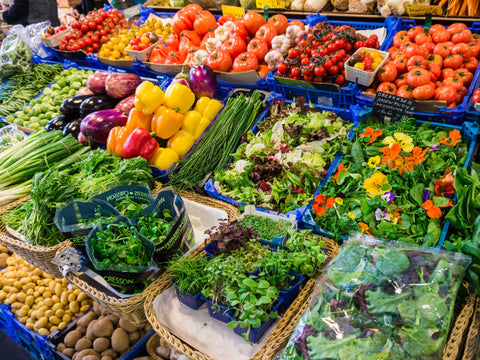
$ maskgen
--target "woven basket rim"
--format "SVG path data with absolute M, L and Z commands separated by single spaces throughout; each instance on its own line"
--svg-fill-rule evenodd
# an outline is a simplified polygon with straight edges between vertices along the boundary
M 473 298 L 472 305 L 472 310 L 473 316 L 470 316 L 471 322 L 465 321 L 465 323 L 468 327 L 468 331 L 466 335 L 465 346 L 464 345 L 462 360 L 475 360 L 478 353 L 478 342 L 480 327 L 480 297 L 474 295 L 470 295 L 467 301 L 471 298 Z
M 273 359 L 277 353 L 288 340 L 299 320 L 308 307 L 314 286 L 316 280 L 320 274 L 318 271 L 317 274 L 308 281 L 292 304 L 275 325 L 271 333 L 250 360 L 260 360 Z M 156 297 L 170 286 L 168 283 L 163 290 L 150 288 L 145 300 L 145 313 L 148 320 L 158 335 L 166 339 L 166 341 L 178 351 L 195 360 L 214 360 L 187 344 L 161 324 L 156 317 L 153 307 L 153 303 Z M 315 235 L 324 240 L 327 251 L 327 258 L 322 268 L 339 252 L 339 245 L 332 240 L 319 235 Z
M 155 351 L 157 347 L 158 347 L 160 343 L 160 339 L 159 335 L 155 332 L 154 332 L 146 344 L 146 348 L 147 352 L 152 359 L 155 360 L 163 360 Z

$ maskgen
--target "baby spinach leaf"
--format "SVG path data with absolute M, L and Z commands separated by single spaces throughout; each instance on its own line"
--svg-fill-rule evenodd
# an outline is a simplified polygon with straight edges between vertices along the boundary
M 409 301 L 405 301 L 398 305 L 398 310 L 403 321 L 413 324 L 415 322 L 417 315 L 417 302 L 414 300 L 407 300 Z
M 412 297 L 411 293 L 407 292 L 399 293 L 401 294 L 388 295 L 378 288 L 374 291 L 369 290 L 365 292 L 368 310 L 370 314 L 394 313 L 398 313 L 398 307 L 402 302 L 410 300 Z
M 387 249 L 377 248 L 374 251 L 374 253 L 379 254 L 375 264 L 379 272 L 388 277 L 395 274 L 401 274 L 409 268 L 410 263 L 407 256 L 403 253 L 395 250 Z
M 405 338 L 403 342 L 403 348 L 408 354 L 414 358 L 424 358 L 438 351 L 439 346 L 441 342 L 441 339 L 435 341 L 431 337 L 426 331 L 420 330 L 410 330 L 405 329 L 401 330 L 405 335 Z
M 417 301 L 417 305 L 421 316 L 425 323 L 427 327 L 439 327 L 439 321 L 443 319 L 447 312 L 447 308 L 445 302 L 445 298 L 441 298 L 436 294 L 431 293 L 427 293 L 420 297 Z

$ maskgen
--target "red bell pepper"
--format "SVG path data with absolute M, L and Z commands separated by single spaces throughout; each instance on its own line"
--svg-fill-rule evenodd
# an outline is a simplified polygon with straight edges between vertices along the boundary
M 123 148 L 123 157 L 127 159 L 140 156 L 148 161 L 152 158 L 159 145 L 155 139 L 151 137 L 151 134 L 147 130 L 140 127 L 136 127 L 132 132 L 125 141 Z

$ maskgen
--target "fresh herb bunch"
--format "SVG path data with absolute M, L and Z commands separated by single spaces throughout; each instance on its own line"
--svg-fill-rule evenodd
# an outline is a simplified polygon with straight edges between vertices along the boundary
M 157 213 L 153 213 L 147 216 L 143 216 L 143 215 L 138 218 L 138 222 L 133 225 L 137 231 L 156 245 L 160 244 L 166 237 L 169 233 L 171 229 L 172 223 L 169 221 L 172 217 L 171 213 L 169 209 L 164 209 L 162 218 L 157 217 Z
M 263 245 L 257 241 L 247 241 L 242 248 L 232 251 L 231 256 L 237 258 L 241 262 L 243 266 L 245 271 L 250 273 L 255 271 L 260 267 L 260 263 L 264 256 L 270 252 L 271 252 L 269 248 Z
M 205 234 L 209 235 L 209 238 L 218 246 L 217 254 L 229 254 L 233 251 L 241 248 L 249 241 L 257 239 L 258 233 L 249 226 L 244 226 L 236 220 L 230 222 L 226 220 L 222 220 L 219 225 L 205 231 Z
M 2 219 L 7 225 L 25 236 L 26 240 L 34 245 L 49 247 L 53 246 L 63 241 L 65 237 L 58 229 L 54 223 L 54 216 L 57 208 L 65 205 L 71 198 L 86 201 L 99 194 L 119 186 L 147 183 L 151 180 L 151 170 L 144 158 L 121 159 L 103 150 L 98 149 L 78 157 L 62 170 L 53 169 L 38 173 L 34 176 L 29 200 L 11 211 L 5 213 Z
M 191 294 L 199 294 L 203 288 L 204 289 L 207 284 L 207 274 L 206 270 L 208 263 L 204 258 L 197 256 L 181 256 L 183 257 L 176 258 L 170 261 L 168 271 L 169 269 L 169 274 L 172 280 L 180 291 L 185 291 Z
M 97 260 L 97 264 L 100 270 L 106 270 L 110 269 L 114 266 L 149 266 L 150 262 L 150 256 L 148 251 L 135 231 L 135 230 L 125 223 L 120 223 L 116 224 L 109 224 L 105 227 L 100 227 L 95 236 L 91 238 L 90 242 L 93 252 L 93 257 Z
M 244 226 L 249 226 L 258 233 L 258 237 L 265 240 L 271 241 L 275 237 L 282 237 L 286 235 L 288 229 L 292 226 L 291 222 L 284 219 L 273 220 L 269 218 L 256 215 L 245 215 L 240 222 Z
M 293 262 L 287 251 L 278 248 L 274 253 L 273 251 L 265 252 L 263 257 L 258 264 L 260 271 L 258 278 L 267 280 L 270 284 L 274 286 L 279 290 L 284 291 L 290 288 L 290 282 L 296 278 L 290 272 L 293 266 Z
M 322 247 L 326 244 L 321 239 L 321 237 L 311 234 L 309 230 L 302 230 L 298 231 L 294 229 L 288 230 L 289 236 L 283 247 L 288 251 L 288 255 L 292 262 L 291 270 L 301 275 L 312 276 L 321 268 L 326 259 L 326 254 Z
M 115 209 L 123 216 L 127 217 L 128 219 L 132 218 L 138 213 L 145 208 L 150 204 L 138 203 L 132 199 L 128 196 L 125 199 L 119 202 L 114 204 Z

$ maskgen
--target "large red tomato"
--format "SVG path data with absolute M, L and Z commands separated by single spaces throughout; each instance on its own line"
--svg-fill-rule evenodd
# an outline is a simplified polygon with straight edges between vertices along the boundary
M 416 44 L 421 45 L 425 43 L 431 43 L 432 41 L 432 37 L 431 39 L 430 35 L 426 35 L 423 31 L 422 33 L 419 33 L 416 35 L 414 40 Z
M 450 77 L 443 80 L 442 85 L 447 86 L 452 86 L 457 92 L 461 90 L 463 86 L 463 82 L 460 77 Z
M 480 88 L 479 88 L 475 90 L 472 95 L 472 102 L 473 104 L 480 103 Z
M 414 88 L 425 85 L 430 83 L 431 78 L 430 77 L 429 71 L 420 68 L 416 68 L 409 71 L 407 75 L 407 84 Z
M 180 41 L 180 38 L 178 34 L 174 32 L 170 34 L 166 42 L 167 47 L 169 47 L 175 50 L 178 50 Z
M 474 57 L 468 57 L 470 58 L 465 58 L 463 62 L 463 67 L 467 69 L 471 72 L 474 73 L 476 70 L 478 66 L 478 60 Z
M 463 58 L 461 55 L 457 54 L 452 54 L 450 55 L 444 59 L 443 63 L 443 67 L 445 68 L 449 68 L 456 69 L 461 67 L 463 63 Z
M 421 34 L 422 32 L 424 35 L 424 28 L 420 26 L 416 26 L 414 27 L 409 29 L 407 33 L 408 37 L 409 37 L 410 41 L 414 41 L 417 34 Z
M 205 35 L 210 30 L 215 28 L 216 24 L 216 20 L 212 14 L 212 13 L 206 10 L 202 10 L 204 11 L 199 12 L 194 21 L 193 27 L 196 32 L 201 36 Z
M 277 31 L 275 27 L 272 23 L 268 23 L 263 25 L 259 28 L 255 34 L 255 37 L 258 38 L 264 39 L 269 47 L 271 46 L 271 42 L 274 37 L 278 35 Z
M 445 42 L 450 40 L 451 36 L 450 34 L 442 24 L 441 26 L 443 27 L 431 33 L 432 39 L 432 41 L 436 44 Z
M 458 68 L 460 69 L 455 70 L 455 75 L 453 75 L 458 77 L 463 81 L 464 85 L 468 87 L 471 83 L 473 79 L 473 74 L 468 69 L 462 68 Z
M 230 57 L 234 59 L 240 54 L 246 51 L 246 45 L 242 38 L 239 36 L 233 36 L 228 39 L 223 43 L 221 48 L 229 53 Z
M 244 20 L 238 20 L 234 22 L 230 35 L 231 36 L 240 36 L 245 42 L 247 39 L 248 35 L 248 31 L 243 21 Z
M 436 64 L 432 63 L 428 65 L 428 68 L 430 72 L 430 75 L 431 81 L 436 81 L 440 77 L 442 69 L 441 68 L 441 64 Z
M 288 25 L 288 20 L 284 15 L 280 14 L 276 14 L 268 19 L 266 23 L 272 23 L 277 31 L 278 34 L 284 34 Z
M 435 24 L 430 27 L 428 34 L 433 37 L 433 34 L 436 32 L 446 30 L 445 26 L 444 26 L 440 24 Z
M 416 87 L 413 91 L 413 95 L 414 99 L 421 100 L 428 100 L 432 98 L 434 96 L 435 88 L 432 84 L 427 84 L 420 86 Z
M 377 77 L 380 82 L 393 82 L 397 76 L 398 73 L 396 68 L 394 64 L 390 63 L 385 65 L 377 72 Z
M 442 86 L 438 87 L 435 89 L 434 98 L 436 100 L 442 100 L 447 102 L 447 104 L 450 104 L 456 101 L 457 92 L 454 88 L 450 86 L 446 86 L 442 85 Z
M 470 47 L 468 44 L 461 42 L 463 43 L 457 43 L 451 50 L 451 54 L 459 54 L 466 58 L 470 57 L 472 52 Z
M 169 51 L 167 56 L 165 59 L 164 64 L 168 64 L 170 65 L 177 64 L 175 65 L 183 64 L 183 63 L 185 60 L 185 55 L 177 51 L 171 50 L 173 51 Z
M 468 27 L 463 23 L 455 23 L 448 26 L 447 30 L 450 34 L 451 35 L 458 33 L 459 33 L 464 30 L 468 29 Z
M 412 70 L 413 68 L 418 67 L 425 69 L 427 68 L 427 62 L 425 58 L 419 55 L 415 55 L 408 59 L 407 66 L 408 71 Z
M 396 68 L 398 73 L 401 73 L 406 71 L 407 69 L 407 60 L 406 56 L 402 55 L 397 57 L 396 57 L 393 62 Z
M 433 64 L 437 64 L 441 66 L 443 63 L 443 58 L 439 55 L 435 54 L 431 54 L 427 59 L 427 63 L 428 65 Z
M 413 89 L 407 85 L 403 85 L 397 89 L 396 95 L 404 98 L 413 99 L 413 92 L 412 94 Z
M 376 91 L 379 92 L 383 92 L 395 95 L 397 90 L 397 89 L 396 85 L 390 82 L 383 82 L 377 87 Z
M 226 51 L 221 49 L 218 49 L 211 53 L 210 53 L 207 59 L 207 65 L 215 71 L 227 72 L 231 68 L 232 64 L 232 60 L 230 56 Z
M 256 55 L 252 53 L 248 52 L 243 52 L 245 53 L 242 53 L 236 57 L 233 63 L 233 72 L 239 72 L 252 70 L 256 71 L 258 68 L 258 61 Z
M 443 43 L 438 43 L 440 44 L 436 44 L 434 50 L 433 49 L 433 54 L 441 56 L 443 58 L 445 58 L 450 55 L 451 51 L 450 48 Z
M 266 23 L 266 21 L 263 16 L 256 12 L 252 11 L 247 11 L 247 12 L 244 17 L 244 23 L 246 27 L 250 34 L 255 34 L 258 29 L 264 24 Z
M 197 13 L 201 12 L 202 8 L 198 5 L 194 4 L 189 4 L 179 11 L 174 15 L 172 24 L 172 28 L 175 32 L 179 34 L 182 30 L 189 30 L 193 29 L 193 24 L 195 20 Z
M 400 31 L 394 36 L 393 43 L 394 47 L 399 48 L 400 46 L 410 42 L 410 40 L 408 36 L 406 31 Z
M 480 44 L 475 42 L 470 42 L 468 45 L 470 46 L 471 52 L 471 56 L 478 58 L 480 54 Z
M 257 38 L 253 38 L 249 43 L 247 47 L 247 51 L 250 52 L 254 53 L 257 57 L 258 61 L 262 61 L 267 53 L 268 51 L 268 46 L 265 40 L 263 39 Z

